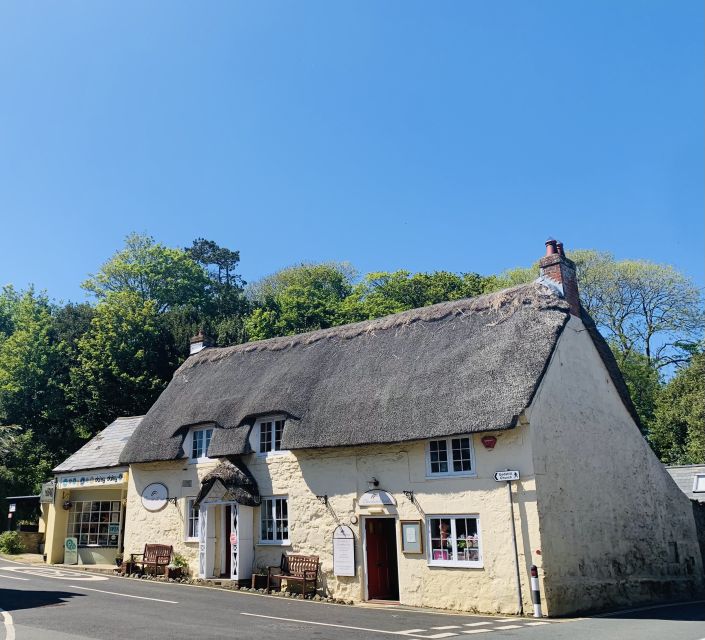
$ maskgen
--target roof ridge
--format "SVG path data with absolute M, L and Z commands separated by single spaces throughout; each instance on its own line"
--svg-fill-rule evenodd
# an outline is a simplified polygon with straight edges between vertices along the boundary
M 542 308 L 567 310 L 567 305 L 555 290 L 538 281 L 527 283 L 470 298 L 464 298 L 416 308 L 376 318 L 288 336 L 282 336 L 224 347 L 213 347 L 205 349 L 186 360 L 175 373 L 175 376 L 182 371 L 199 365 L 216 361 L 236 353 L 244 353 L 254 351 L 278 351 L 302 344 L 307 345 L 329 338 L 350 339 L 364 334 L 407 326 L 416 322 L 429 322 L 441 320 L 451 315 L 460 315 L 464 313 L 480 313 L 488 311 L 500 312 L 504 308 L 507 312 L 504 317 L 498 317 L 498 323 L 519 309 L 525 301 L 518 302 L 517 295 L 523 291 L 537 295 Z M 549 304 L 552 300 L 557 304 Z

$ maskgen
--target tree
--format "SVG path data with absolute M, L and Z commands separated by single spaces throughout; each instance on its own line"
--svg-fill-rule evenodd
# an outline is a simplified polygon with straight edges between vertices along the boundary
M 7 425 L 17 425 L 25 431 L 31 428 L 34 432 L 36 441 L 48 447 L 50 451 L 62 451 L 70 432 L 66 409 L 65 386 L 67 381 L 63 350 L 56 337 L 51 316 L 51 307 L 45 295 L 36 295 L 31 288 L 20 297 L 12 318 L 14 330 L 0 345 L 0 423 Z
M 612 349 L 629 391 L 632 400 L 640 420 L 644 434 L 648 434 L 653 424 L 657 399 L 661 388 L 661 383 L 659 373 L 651 364 L 646 356 L 637 352 L 623 352 L 613 344 Z
M 342 316 L 345 321 L 365 320 L 445 301 L 477 296 L 485 292 L 489 280 L 475 273 L 457 274 L 444 271 L 429 273 L 414 273 L 404 270 L 393 272 L 379 272 L 367 274 L 360 283 L 354 286 L 351 294 L 342 304 Z
M 570 257 L 575 261 L 582 304 L 595 320 L 607 339 L 615 343 L 622 354 L 640 353 L 644 355 L 651 366 L 658 370 L 685 363 L 689 360 L 688 346 L 696 343 L 702 335 L 703 318 L 701 293 L 690 279 L 670 265 L 657 264 L 643 260 L 617 260 L 609 253 L 586 250 L 573 252 Z
M 689 366 L 678 371 L 672 379 L 667 383 L 658 396 L 655 409 L 655 420 L 649 435 L 649 441 L 661 460 L 668 464 L 705 464 L 705 353 L 700 353 L 693 356 Z
M 192 259 L 186 251 L 167 247 L 154 241 L 152 237 L 134 233 L 127 236 L 124 248 L 118 252 L 101 267 L 100 271 L 83 283 L 82 287 L 103 300 L 109 293 L 122 292 L 132 292 L 144 301 L 153 301 L 160 313 L 172 308 L 186 306 L 196 308 L 201 308 L 207 298 L 208 277 L 204 269 Z
M 256 340 L 282 335 L 289 335 L 333 326 L 339 322 L 342 301 L 352 292 L 351 270 L 348 265 L 337 263 L 303 264 L 284 269 L 252 285 L 248 291 L 255 308 L 244 324 L 250 339 Z
M 177 365 L 177 358 L 171 337 L 160 322 L 157 304 L 154 300 L 145 300 L 136 291 L 109 292 L 97 306 L 89 329 L 79 340 L 78 366 L 72 370 L 72 405 L 80 417 L 79 424 L 86 436 L 93 434 L 118 416 L 145 413 L 166 385 Z

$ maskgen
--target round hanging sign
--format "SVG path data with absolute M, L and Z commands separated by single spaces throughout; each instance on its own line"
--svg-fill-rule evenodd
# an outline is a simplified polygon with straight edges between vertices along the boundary
M 149 511 L 157 511 L 161 509 L 166 505 L 168 497 L 168 489 L 163 483 L 151 483 L 142 492 L 141 500 L 142 500 L 143 507 Z

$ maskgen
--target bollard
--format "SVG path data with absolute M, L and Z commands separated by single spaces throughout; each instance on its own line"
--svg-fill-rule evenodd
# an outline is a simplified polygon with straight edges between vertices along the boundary
M 531 565 L 531 592 L 535 618 L 542 618 L 541 603 L 540 590 L 538 576 L 538 570 L 535 565 Z

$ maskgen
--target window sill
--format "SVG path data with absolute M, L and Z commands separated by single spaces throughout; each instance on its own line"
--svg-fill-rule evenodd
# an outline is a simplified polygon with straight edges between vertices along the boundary
M 428 480 L 442 479 L 465 478 L 476 478 L 478 477 L 476 472 L 464 472 L 460 473 L 448 473 L 426 474 L 425 479 Z
M 429 567 L 457 568 L 461 568 L 484 569 L 484 562 L 448 562 L 430 561 L 427 563 Z
M 256 546 L 291 546 L 291 542 L 287 540 L 285 541 L 259 541 Z
M 259 453 L 255 453 L 255 457 L 260 460 L 264 460 L 272 458 L 276 458 L 287 455 L 291 452 L 288 450 L 280 450 L 275 452 Z
M 186 538 L 182 541 L 185 543 L 197 543 L 199 542 L 199 538 L 198 537 L 195 537 L 191 538 Z

